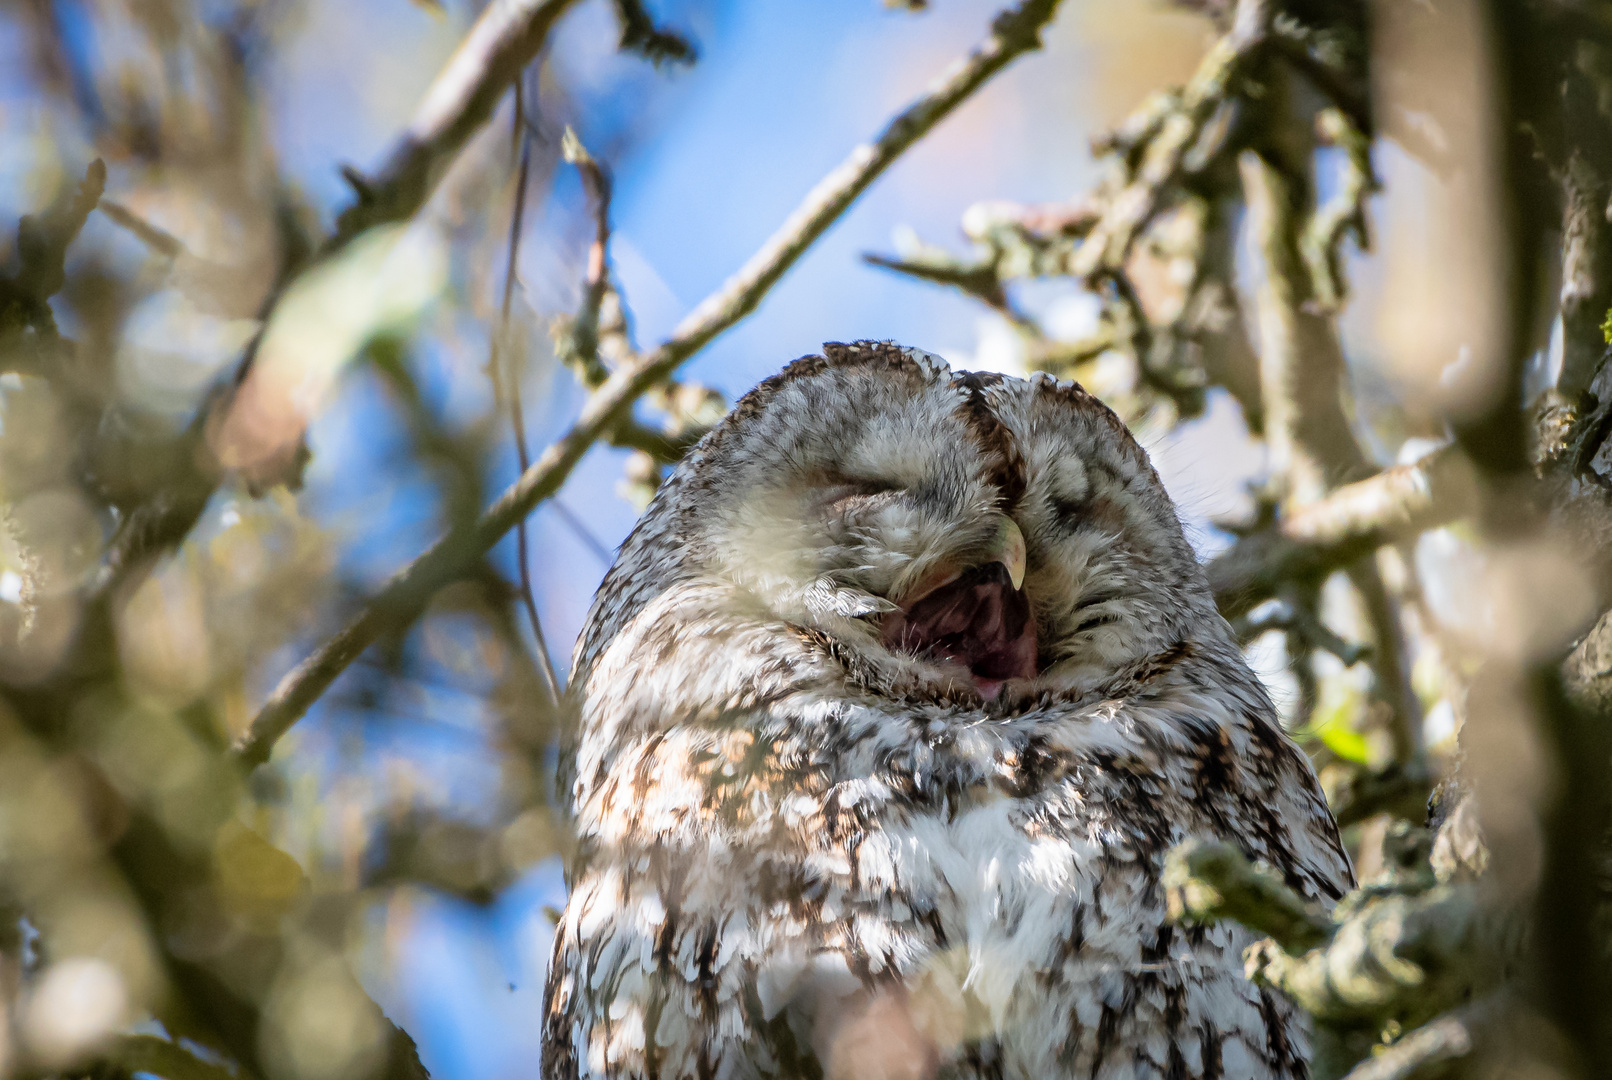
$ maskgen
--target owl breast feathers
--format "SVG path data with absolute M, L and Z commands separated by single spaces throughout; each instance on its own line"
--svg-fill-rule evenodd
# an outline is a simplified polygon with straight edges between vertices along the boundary
M 1169 499 L 1143 451 L 1112 412 L 1074 384 L 951 371 L 934 356 L 864 341 L 798 360 L 748 394 L 663 485 L 600 588 L 579 646 L 567 702 L 576 744 L 565 757 L 576 844 L 568 904 L 557 929 L 545 1003 L 544 1077 L 927 1079 L 938 1077 L 1259 1078 L 1306 1076 L 1307 1026 L 1291 1002 L 1242 978 L 1241 953 L 1251 935 L 1234 925 L 1182 928 L 1166 919 L 1160 878 L 1165 852 L 1187 837 L 1222 838 L 1278 869 L 1299 892 L 1329 904 L 1351 885 L 1351 869 L 1307 759 L 1288 740 L 1213 601 Z

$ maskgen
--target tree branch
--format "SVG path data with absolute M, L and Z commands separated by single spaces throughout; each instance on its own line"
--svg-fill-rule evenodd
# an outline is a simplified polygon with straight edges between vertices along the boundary
M 1133 180 L 1121 193 L 1107 204 L 1102 219 L 1083 242 L 1071 262 L 1071 273 L 1088 279 L 1103 269 L 1122 266 L 1135 240 L 1163 205 L 1165 190 L 1180 176 L 1188 155 L 1252 58 L 1266 45 L 1277 5 L 1266 0 L 1241 0 L 1233 29 L 1215 44 L 1179 97 L 1160 99 L 1168 105 L 1139 136 L 1147 141 L 1146 152 Z
M 1421 1026 L 1394 1044 L 1358 1065 L 1347 1074 L 1344 1080 L 1406 1080 L 1425 1075 L 1422 1070 L 1467 1056 L 1473 1048 L 1472 1023 L 1481 1006 L 1473 1005 L 1452 1011 Z
M 65 285 L 65 262 L 67 250 L 98 203 L 105 187 L 106 167 L 99 158 L 88 166 L 85 178 L 72 193 L 65 193 L 45 214 L 24 216 L 18 224 L 16 243 L 18 270 L 14 276 L 0 275 L 0 336 L 20 335 L 26 325 L 42 336 L 55 336 L 56 325 L 47 301 Z
M 366 178 L 353 169 L 343 170 L 358 199 L 339 215 L 335 231 L 322 244 L 320 256 L 285 274 L 261 312 L 265 326 L 290 285 L 371 228 L 409 218 L 423 205 L 460 150 L 491 115 L 498 100 L 541 49 L 556 20 L 577 0 L 493 0 L 484 10 L 443 71 L 437 77 L 379 175 Z M 146 567 L 151 558 L 178 544 L 189 533 L 223 476 L 216 446 L 209 445 L 231 421 L 244 383 L 251 378 L 256 340 L 236 364 L 229 380 L 215 387 L 185 435 L 188 444 L 177 457 L 190 463 L 169 485 L 127 513 L 107 559 L 113 571 L 101 593 L 117 590 Z M 248 478 L 265 488 L 299 473 L 303 455 L 289 451 Z
M 1059 0 L 1023 0 L 994 19 L 989 37 L 920 98 L 893 119 L 873 142 L 858 147 L 816 186 L 777 231 L 733 277 L 689 314 L 661 347 L 614 372 L 585 405 L 573 427 L 546 450 L 473 526 L 449 533 L 392 579 L 355 619 L 284 677 L 235 747 L 236 757 L 249 767 L 266 761 L 275 743 L 348 665 L 385 631 L 412 621 L 436 591 L 458 577 L 540 502 L 556 493 L 587 450 L 628 415 L 634 401 L 715 337 L 750 313 L 775 283 L 889 165 L 990 78 L 1018 56 L 1039 47 L 1041 30 L 1055 14 Z
M 322 254 L 330 255 L 365 231 L 379 225 L 406 220 L 421 207 L 469 138 L 489 119 L 498 100 L 540 51 L 554 23 L 577 0 L 494 0 L 483 11 L 443 71 L 438 75 L 379 175 L 366 178 L 351 168 L 344 172 L 358 200 L 339 216 L 334 234 L 326 241 Z
M 1299 953 L 1326 942 L 1334 934 L 1332 921 L 1320 906 L 1300 896 L 1283 882 L 1279 873 L 1267 866 L 1251 864 L 1235 847 L 1227 843 L 1191 839 L 1176 846 L 1167 855 L 1163 876 L 1170 919 L 1207 923 L 1228 917 L 1276 940 L 1284 949 Z
M 1229 619 L 1241 616 L 1272 595 L 1286 582 L 1319 579 L 1334 570 L 1345 567 L 1394 539 L 1411 536 L 1460 516 L 1472 506 L 1473 492 L 1471 476 L 1458 456 L 1441 451 L 1410 465 L 1397 466 L 1337 489 L 1321 499 L 1290 513 L 1280 524 L 1248 534 L 1208 563 L 1206 572 L 1220 612 Z

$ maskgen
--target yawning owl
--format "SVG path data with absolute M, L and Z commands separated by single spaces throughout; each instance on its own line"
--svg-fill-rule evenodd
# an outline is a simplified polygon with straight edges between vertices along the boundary
M 887 343 L 859 342 L 796 361 L 748 394 L 663 485 L 600 588 L 578 649 L 567 699 L 576 737 L 565 771 L 577 844 L 548 980 L 543 1074 L 547 1077 L 928 1079 L 934 1077 L 1304 1077 L 1307 1027 L 1291 1002 L 1244 979 L 1240 954 L 1252 935 L 1234 925 L 1185 928 L 1168 922 L 1160 880 L 1164 853 L 1186 837 L 1223 838 L 1274 867 L 1302 894 L 1329 904 L 1352 884 L 1348 860 L 1306 757 L 1289 741 L 1213 601 L 1169 499 L 1145 454 L 1112 412 L 1074 383 L 950 371 L 938 358 Z

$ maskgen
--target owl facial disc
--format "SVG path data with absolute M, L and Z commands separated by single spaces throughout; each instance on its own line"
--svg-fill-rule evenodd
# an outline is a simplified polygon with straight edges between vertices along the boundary
M 949 574 L 907 600 L 900 609 L 887 615 L 882 630 L 884 644 L 893 650 L 907 652 L 939 664 L 954 664 L 968 669 L 973 684 L 985 700 L 994 700 L 1008 679 L 1033 677 L 1037 672 L 1036 628 L 1022 586 L 1025 566 L 1025 544 L 1019 528 L 1006 518 L 991 561 Z

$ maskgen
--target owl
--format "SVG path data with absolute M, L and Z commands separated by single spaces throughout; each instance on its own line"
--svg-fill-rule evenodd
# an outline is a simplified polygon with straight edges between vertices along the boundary
M 546 987 L 542 1071 L 546 1080 L 588 1077 L 858 1080 L 965 1078 L 1304 1078 L 1309 1028 L 1292 1002 L 1243 978 L 1241 954 L 1253 935 L 1234 924 L 1182 927 L 1167 919 L 1160 873 L 1171 845 L 1193 836 L 1226 840 L 1278 870 L 1297 891 L 1328 906 L 1352 885 L 1352 870 L 1308 760 L 1281 731 L 1270 698 L 1247 666 L 1148 458 L 1115 414 L 1073 382 L 952 371 L 937 357 L 889 343 L 828 344 L 758 385 L 685 459 L 661 488 L 599 589 L 576 653 L 566 704 L 575 740 L 564 767 L 576 844 Z

